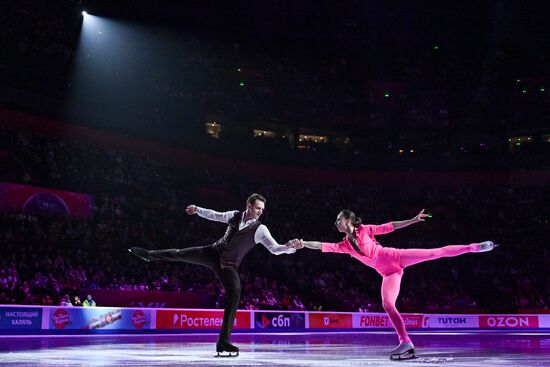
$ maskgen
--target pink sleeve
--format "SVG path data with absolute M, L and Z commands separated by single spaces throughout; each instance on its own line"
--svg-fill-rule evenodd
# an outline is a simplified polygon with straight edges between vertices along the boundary
M 365 225 L 370 233 L 373 235 L 381 235 L 389 233 L 394 231 L 394 227 L 392 222 L 388 222 L 388 223 L 377 225 Z
M 324 252 L 341 253 L 345 253 L 343 243 L 344 245 L 344 241 L 337 243 L 322 243 L 321 246 L 321 251 Z

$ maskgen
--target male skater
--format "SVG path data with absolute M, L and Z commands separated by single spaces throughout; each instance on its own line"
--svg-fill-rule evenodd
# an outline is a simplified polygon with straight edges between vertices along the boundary
M 148 250 L 134 246 L 129 251 L 133 254 L 147 261 L 178 261 L 206 266 L 212 269 L 217 275 L 226 293 L 226 304 L 220 334 L 216 344 L 217 356 L 238 356 L 239 349 L 230 343 L 230 337 L 240 298 L 241 286 L 238 270 L 240 264 L 245 255 L 258 243 L 262 244 L 274 255 L 296 253 L 295 246 L 299 244 L 299 239 L 291 240 L 283 245 L 278 244 L 271 235 L 267 227 L 258 221 L 264 210 L 266 200 L 261 194 L 253 194 L 246 200 L 246 209 L 243 213 L 236 210 L 222 213 L 192 205 L 185 208 L 188 215 L 197 214 L 203 218 L 228 224 L 225 234 L 211 245 L 178 249 Z

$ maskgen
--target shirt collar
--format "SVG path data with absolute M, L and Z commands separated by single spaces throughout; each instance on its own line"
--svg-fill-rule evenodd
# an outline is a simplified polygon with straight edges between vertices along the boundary
M 244 221 L 245 216 L 246 212 L 243 211 L 242 215 L 241 213 L 241 218 L 240 223 L 241 227 L 243 227 L 247 226 L 256 222 L 258 220 L 255 218 L 253 218 L 245 222 Z

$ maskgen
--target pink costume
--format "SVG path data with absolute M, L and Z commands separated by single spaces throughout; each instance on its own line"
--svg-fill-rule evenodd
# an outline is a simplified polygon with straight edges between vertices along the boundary
M 376 240 L 374 236 L 390 233 L 394 230 L 393 224 L 390 222 L 380 225 L 361 225 L 354 230 L 357 238 L 359 247 L 363 254 L 358 253 L 354 248 L 346 236 L 340 243 L 322 243 L 322 252 L 346 253 L 357 259 L 366 265 L 372 267 L 382 276 L 388 276 L 394 273 L 398 273 L 403 274 L 403 267 L 400 266 L 401 249 L 386 247 L 382 247 Z
M 401 278 L 403 274 L 403 269 L 414 264 L 443 257 L 457 256 L 466 253 L 479 251 L 479 244 L 445 246 L 440 248 L 430 249 L 400 249 L 381 246 L 376 240 L 374 236 L 390 233 L 394 230 L 393 222 L 389 222 L 381 225 L 360 225 L 355 231 L 359 248 L 362 253 L 357 252 L 347 237 L 337 243 L 322 243 L 321 252 L 346 253 L 368 266 L 373 268 L 383 277 L 381 293 L 382 297 L 382 304 L 388 315 L 399 337 L 400 342 L 411 342 L 407 334 L 404 322 L 395 305 L 400 289 Z

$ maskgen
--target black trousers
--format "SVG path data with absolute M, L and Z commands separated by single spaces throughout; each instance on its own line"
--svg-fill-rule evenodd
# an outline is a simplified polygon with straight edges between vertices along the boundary
M 217 249 L 213 246 L 205 246 L 201 247 L 195 247 L 180 249 L 152 250 L 148 252 L 150 260 L 155 261 L 164 261 L 183 262 L 210 267 L 217 275 L 226 293 L 226 302 L 223 320 L 219 337 L 219 341 L 229 341 L 236 314 L 240 299 L 241 289 L 241 284 L 238 269 L 234 267 L 221 267 L 219 254 Z

